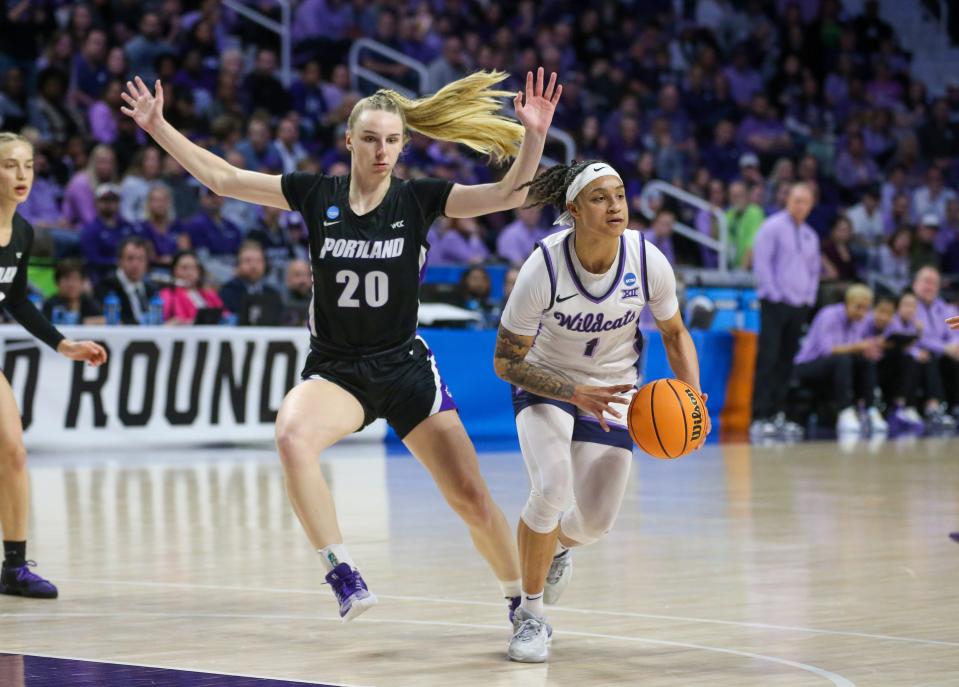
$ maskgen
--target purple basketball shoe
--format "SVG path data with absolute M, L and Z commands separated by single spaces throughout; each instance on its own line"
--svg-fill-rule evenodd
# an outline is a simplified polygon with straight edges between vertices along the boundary
M 26 597 L 52 599 L 58 597 L 58 590 L 53 584 L 31 571 L 30 568 L 36 566 L 35 561 L 27 561 L 20 567 L 9 567 L 5 562 L 0 573 L 0 593 Z
M 348 563 L 340 563 L 326 575 L 326 582 L 332 587 L 339 604 L 339 614 L 344 622 L 350 621 L 377 603 L 377 597 L 368 590 L 367 586 L 359 572 L 351 567 Z

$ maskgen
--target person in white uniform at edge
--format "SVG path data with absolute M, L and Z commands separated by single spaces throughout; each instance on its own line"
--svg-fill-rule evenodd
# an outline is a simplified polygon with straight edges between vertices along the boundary
M 649 306 L 661 332 L 671 368 L 678 378 L 700 392 L 699 367 L 696 349 L 679 313 L 674 272 L 664 255 L 637 231 L 627 231 L 628 211 L 623 181 L 615 169 L 599 161 L 552 166 L 530 183 L 531 205 L 555 204 L 563 213 L 555 223 L 569 227 L 540 241 L 522 267 L 501 319 L 494 360 L 497 375 L 513 385 L 513 400 L 518 436 L 532 486 L 517 529 L 523 586 L 522 602 L 514 617 L 514 634 L 507 649 L 510 660 L 541 663 L 547 659 L 552 628 L 544 616 L 544 603 L 556 603 L 571 578 L 571 548 L 596 542 L 612 528 L 625 492 L 632 455 L 632 443 L 622 414 L 635 389 L 642 338 L 638 325 L 643 308 Z

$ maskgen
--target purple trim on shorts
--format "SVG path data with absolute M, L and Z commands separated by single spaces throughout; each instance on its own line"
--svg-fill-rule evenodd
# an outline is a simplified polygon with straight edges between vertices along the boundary
M 428 245 L 422 246 L 420 247 L 425 247 L 426 249 L 424 256 L 423 264 L 420 269 L 419 276 L 419 284 L 422 285 L 425 277 L 425 273 L 428 265 L 429 253 L 430 248 Z
M 551 295 L 549 305 L 546 309 L 547 311 L 552 308 L 555 301 L 557 284 L 555 269 L 549 252 L 541 240 L 536 242 L 536 245 L 542 250 L 549 278 Z
M 563 248 L 565 260 L 568 270 L 580 294 L 592 302 L 597 304 L 604 301 L 617 290 L 620 284 L 624 271 L 626 259 L 626 250 L 624 236 L 620 235 L 619 258 L 616 276 L 606 293 L 598 298 L 591 296 L 581 282 L 572 263 L 569 246 L 570 238 L 574 236 L 572 231 L 564 240 L 563 244 Z
M 578 416 L 575 422 L 571 441 L 579 441 L 615 447 L 632 451 L 633 443 L 627 428 L 609 421 L 610 431 L 605 432 L 596 419 L 584 416 Z
M 449 410 L 459 410 L 452 396 L 446 383 L 441 374 L 433 352 L 428 343 L 421 336 L 416 337 L 422 342 L 426 349 L 428 357 L 431 361 L 431 365 L 435 370 L 440 387 L 441 401 L 440 405 L 436 412 L 437 413 Z
M 568 413 L 575 418 L 577 413 L 575 405 L 571 403 L 548 398 L 537 395 L 520 388 L 511 385 L 514 417 L 521 411 L 526 408 L 534 405 L 545 404 L 554 406 Z
M 645 304 L 649 302 L 649 292 L 647 268 L 647 258 L 644 235 L 640 231 L 640 246 L 641 268 L 641 280 Z

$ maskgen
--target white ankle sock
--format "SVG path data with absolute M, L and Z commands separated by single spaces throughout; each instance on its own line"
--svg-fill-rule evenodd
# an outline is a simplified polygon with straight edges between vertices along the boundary
M 508 581 L 498 580 L 504 597 L 508 600 L 510 600 L 514 597 L 521 595 L 521 579 L 515 579 L 517 580 Z
M 316 550 L 320 555 L 327 572 L 331 571 L 340 563 L 348 563 L 351 568 L 356 568 L 353 560 L 344 544 L 332 544 L 324 548 Z
M 541 592 L 531 595 L 524 591 L 523 590 L 521 603 L 520 607 L 523 608 L 531 614 L 537 617 L 542 618 L 545 614 L 543 596 L 543 592 Z
M 556 547 L 554 553 L 554 557 L 559 555 L 570 549 L 562 544 L 558 538 L 557 540 Z

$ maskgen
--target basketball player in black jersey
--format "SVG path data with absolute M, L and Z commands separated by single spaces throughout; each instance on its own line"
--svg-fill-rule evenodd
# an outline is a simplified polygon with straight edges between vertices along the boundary
M 31 225 L 16 213 L 17 206 L 28 198 L 33 182 L 33 148 L 27 139 L 16 134 L 0 132 L 0 305 L 31 334 L 71 360 L 87 362 L 97 367 L 108 359 L 105 349 L 92 341 L 69 341 L 40 313 L 28 298 L 27 271 L 34 233 Z M 0 593 L 35 598 L 56 598 L 58 593 L 54 585 L 32 572 L 33 562 L 26 559 L 26 540 L 29 505 L 29 484 L 21 419 L 11 387 L 5 376 L 0 373 L 0 523 L 3 531 L 4 559 L 0 576 Z
M 412 101 L 393 91 L 381 91 L 358 102 L 349 117 L 346 144 L 351 153 L 351 173 L 343 178 L 298 173 L 276 176 L 240 170 L 188 140 L 162 118 L 163 88 L 157 81 L 154 96 L 139 78 L 128 86 L 123 110 L 198 180 L 217 194 L 274 207 L 301 211 L 308 226 L 314 287 L 309 319 L 312 345 L 300 383 L 285 397 L 276 422 L 276 437 L 290 501 L 313 546 L 319 551 L 345 621 L 376 604 L 343 542 L 331 496 L 317 459 L 321 451 L 380 417 L 385 417 L 410 450 L 430 472 L 446 500 L 468 525 L 474 544 L 493 569 L 512 607 L 518 604 L 520 588 L 516 547 L 505 517 L 491 499 L 472 446 L 426 342 L 416 335 L 419 286 L 428 250 L 426 235 L 434 219 L 441 215 L 463 218 L 520 207 L 528 192 L 516 190 L 535 175 L 561 89 L 553 73 L 547 84 L 542 69 L 527 75 L 525 94 L 492 90 L 507 74 L 478 72 L 450 84 L 432 96 Z M 390 175 L 411 129 L 435 139 L 463 143 L 496 159 L 516 158 L 502 181 L 469 187 L 437 179 L 401 180 Z M 513 96 L 518 123 L 497 114 L 500 96 Z

